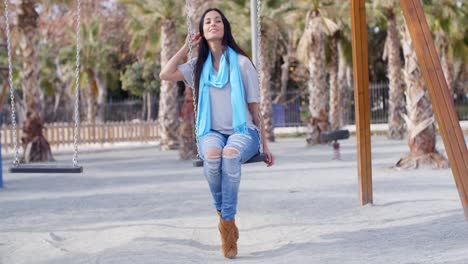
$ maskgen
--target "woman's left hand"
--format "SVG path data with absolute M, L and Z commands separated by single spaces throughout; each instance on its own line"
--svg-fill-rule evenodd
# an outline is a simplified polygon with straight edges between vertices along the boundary
M 275 160 L 274 156 L 270 151 L 268 148 L 264 148 L 263 151 L 263 153 L 267 156 L 267 160 L 264 162 L 268 165 L 266 166 L 269 167 L 273 165 L 274 165 L 274 160 Z

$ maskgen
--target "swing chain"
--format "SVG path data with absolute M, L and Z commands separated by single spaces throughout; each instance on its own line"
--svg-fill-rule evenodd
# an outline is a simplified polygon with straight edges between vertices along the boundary
M 261 52 L 261 0 L 257 0 L 257 55 L 257 73 L 259 85 L 259 89 L 262 89 L 262 76 L 263 78 L 261 71 L 261 59 L 263 54 Z M 262 100 L 265 99 L 261 97 L 258 111 L 259 127 L 259 143 L 260 153 L 263 153 L 262 131 Z
M 4 0 L 4 12 L 6 23 L 7 47 L 9 74 L 9 79 L 8 77 L 11 103 L 11 120 L 13 127 L 13 135 L 14 155 L 14 159 L 13 164 L 16 168 L 19 164 L 19 159 L 18 142 L 17 129 L 15 101 L 13 81 L 13 71 L 11 55 L 11 44 L 10 25 L 8 8 L 8 0 Z M 79 83 L 80 61 L 80 42 L 81 0 L 77 0 L 77 23 L 76 36 L 77 44 L 76 52 L 75 91 L 75 109 L 74 142 L 74 146 L 73 165 L 78 168 L 78 151 L 79 107 Z
M 76 37 L 76 58 L 75 81 L 75 89 L 74 93 L 75 97 L 74 120 L 75 118 L 74 131 L 74 152 L 72 161 L 74 166 L 78 168 L 78 143 L 79 125 L 80 121 L 79 110 L 79 88 L 80 66 L 80 36 L 81 14 L 81 0 L 77 0 L 77 14 Z
M 13 78 L 11 52 L 11 43 L 10 26 L 8 10 L 8 0 L 4 0 L 4 12 L 6 23 L 7 47 L 8 60 L 9 72 L 9 79 L 8 77 L 10 91 L 11 105 L 11 119 L 13 127 L 13 134 L 14 154 L 14 158 L 13 165 L 18 167 L 19 163 L 19 159 L 17 133 L 16 115 L 15 108 L 15 101 L 13 85 Z

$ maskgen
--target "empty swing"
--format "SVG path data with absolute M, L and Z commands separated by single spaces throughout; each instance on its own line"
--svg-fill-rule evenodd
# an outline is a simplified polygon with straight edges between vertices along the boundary
M 258 113 L 259 123 L 259 144 L 260 148 L 258 153 L 244 163 L 264 162 L 268 160 L 267 155 L 263 153 L 262 139 L 261 137 L 262 121 L 262 117 L 259 109 Z M 260 15 L 261 0 L 257 0 L 257 40 L 258 56 L 259 58 L 262 56 L 260 46 L 261 37 L 260 32 Z M 186 12 L 187 26 L 188 36 L 190 36 L 192 31 L 192 25 L 190 15 L 190 5 L 189 0 L 186 0 Z M 192 55 L 193 41 L 191 37 L 189 37 L 189 49 L 188 58 L 189 64 L 191 68 L 192 79 L 194 79 L 194 62 L 192 59 Z M 203 160 L 201 159 L 199 154 L 197 154 L 197 158 L 193 160 L 193 167 L 203 167 Z M 194 89 L 192 89 L 193 99 L 194 108 L 195 120 L 197 120 L 197 105 L 195 93 Z M 259 86 L 261 85 L 261 78 L 260 73 L 257 74 L 258 78 Z M 257 59 L 257 68 L 259 68 L 260 63 L 260 59 Z M 198 142 L 197 132 L 195 127 L 195 137 Z
M 13 129 L 14 159 L 12 166 L 9 168 L 9 172 L 14 173 L 82 173 L 83 167 L 78 164 L 78 150 L 79 116 L 79 85 L 80 51 L 80 22 L 81 4 L 80 0 L 77 0 L 77 14 L 76 37 L 76 54 L 75 89 L 74 94 L 75 98 L 74 115 L 75 120 L 74 125 L 74 152 L 72 160 L 72 164 L 67 165 L 58 163 L 42 163 L 28 164 L 20 163 L 19 159 L 16 117 L 15 103 L 13 83 L 12 65 L 11 56 L 11 46 L 10 27 L 8 9 L 8 0 L 4 0 L 5 6 L 6 29 L 9 73 L 9 86 L 11 102 L 11 116 Z

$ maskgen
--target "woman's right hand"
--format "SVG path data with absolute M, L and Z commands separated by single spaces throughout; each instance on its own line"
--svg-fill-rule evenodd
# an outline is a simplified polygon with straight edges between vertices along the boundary
M 193 33 L 187 36 L 185 45 L 188 47 L 189 47 L 189 38 L 191 35 L 192 39 L 192 48 L 193 48 L 197 47 L 199 43 L 201 40 L 201 34 L 199 33 Z
M 172 81 L 179 81 L 184 80 L 183 74 L 179 71 L 177 67 L 181 64 L 183 60 L 186 56 L 189 50 L 189 35 L 191 38 L 192 44 L 192 48 L 195 48 L 199 43 L 201 39 L 200 33 L 193 33 L 188 35 L 184 44 L 175 55 L 172 56 L 169 60 L 162 68 L 159 76 L 161 80 Z

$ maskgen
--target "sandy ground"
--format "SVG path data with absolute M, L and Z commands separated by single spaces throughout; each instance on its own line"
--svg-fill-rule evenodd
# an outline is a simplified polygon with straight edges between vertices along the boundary
M 372 145 L 374 204 L 363 206 L 359 205 L 356 160 L 356 138 L 342 142 L 342 161 L 331 160 L 332 148 L 326 145 L 307 148 L 303 138 L 281 138 L 270 147 L 277 157 L 277 164 L 270 169 L 261 164 L 244 165 L 236 220 L 240 229 L 239 256 L 236 260 L 226 260 L 221 256 L 216 214 L 201 169 L 192 167 L 190 162 L 177 160 L 177 151 L 162 152 L 153 145 L 114 149 L 114 151 L 85 150 L 80 157 L 86 171 L 80 175 L 13 175 L 6 172 L 9 160 L 4 160 L 4 188 L 0 190 L 0 264 L 40 263 L 67 264 L 110 263 L 294 263 L 451 263 L 468 264 L 468 224 L 464 216 L 450 169 L 436 170 L 426 168 L 409 171 L 399 171 L 390 167 L 407 151 L 406 141 L 389 141 L 382 137 L 372 137 Z M 58 159 L 69 160 L 71 155 L 59 154 Z M 439 138 L 438 149 L 445 152 Z

